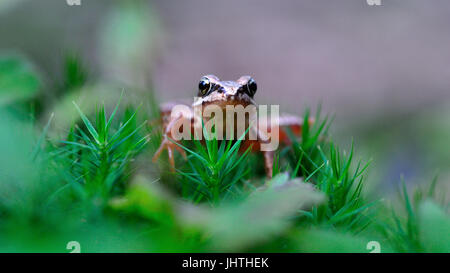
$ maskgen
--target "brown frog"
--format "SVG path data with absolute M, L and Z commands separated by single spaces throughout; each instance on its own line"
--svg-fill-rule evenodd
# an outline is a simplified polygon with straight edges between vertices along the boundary
M 196 118 L 194 108 L 201 106 L 203 110 L 209 105 L 213 105 L 224 109 L 228 106 L 236 106 L 240 105 L 244 107 L 251 105 L 258 106 L 254 100 L 257 89 L 257 85 L 254 79 L 249 76 L 243 76 L 235 81 L 222 81 L 217 77 L 213 75 L 206 75 L 201 78 L 198 87 L 198 98 L 190 107 L 191 111 L 180 111 L 174 115 L 173 110 L 177 103 L 166 103 L 160 107 L 164 133 L 162 142 L 159 148 L 153 158 L 154 163 L 165 149 L 168 151 L 168 158 L 173 171 L 175 166 L 174 155 L 174 150 L 178 151 L 186 158 L 186 152 L 172 140 L 172 128 L 181 122 L 185 122 L 191 128 L 187 128 L 192 132 L 202 126 L 202 122 L 195 122 Z M 280 115 L 276 122 L 271 121 L 265 128 L 266 132 L 270 132 L 277 126 L 278 133 L 270 137 L 277 137 L 278 142 L 289 145 L 290 141 L 286 132 L 286 128 L 290 128 L 293 134 L 297 136 L 301 134 L 303 123 L 303 118 L 290 115 Z M 244 138 L 241 147 L 241 151 L 251 147 L 252 152 L 262 152 L 264 156 L 266 175 L 272 177 L 274 150 L 261 151 L 261 144 L 271 141 L 261 130 L 255 129 L 256 139 Z M 245 126 L 249 126 L 249 121 L 245 120 Z M 311 123 L 314 121 L 310 120 L 307 122 Z

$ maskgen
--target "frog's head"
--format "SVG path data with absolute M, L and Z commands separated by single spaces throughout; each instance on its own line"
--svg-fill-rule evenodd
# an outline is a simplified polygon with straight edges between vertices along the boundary
M 194 104 L 197 105 L 204 104 L 202 105 L 215 104 L 223 107 L 227 105 L 235 105 L 239 104 L 245 106 L 251 104 L 256 105 L 253 99 L 257 89 L 257 84 L 251 76 L 242 76 L 236 81 L 222 81 L 214 75 L 207 75 L 200 78 L 198 96 L 200 99 Z

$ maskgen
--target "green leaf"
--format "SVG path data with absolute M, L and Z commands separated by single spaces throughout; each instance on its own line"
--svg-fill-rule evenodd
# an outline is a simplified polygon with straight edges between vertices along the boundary
M 172 220 L 173 208 L 173 198 L 161 187 L 157 183 L 149 182 L 144 176 L 137 176 L 123 198 L 118 198 L 114 199 L 110 202 L 110 206 L 115 210 L 135 213 L 149 219 L 164 222 L 169 222 Z
M 377 241 L 376 238 L 369 238 L 353 236 L 350 234 L 327 230 L 315 229 L 303 230 L 299 231 L 297 237 L 298 251 L 312 253 L 368 253 L 371 251 L 368 243 L 372 241 Z M 393 251 L 387 244 L 380 241 L 380 253 L 389 253 Z
M 41 82 L 36 71 L 28 61 L 18 56 L 0 56 L 0 105 L 13 103 L 13 102 L 25 100 L 33 97 L 37 94 L 41 86 Z
M 40 136 L 36 144 L 32 154 L 32 158 L 34 161 L 41 151 L 42 147 L 41 148 L 42 143 L 43 143 L 48 131 L 52 120 L 53 120 L 54 114 L 52 113 L 49 119 Z
M 92 137 L 93 137 L 97 144 L 100 144 L 99 137 L 98 133 L 97 132 L 92 124 L 86 116 L 81 110 L 75 102 L 73 102 L 73 103 L 80 115 L 85 125 Z
M 64 88 L 68 91 L 82 86 L 86 83 L 87 79 L 87 73 L 81 61 L 81 57 L 74 53 L 70 53 L 66 55 L 65 62 L 65 79 Z
M 419 205 L 418 214 L 419 221 L 420 239 L 424 248 L 426 252 L 450 253 L 450 218 L 441 208 L 431 201 L 429 200 L 423 202 Z
M 259 190 L 256 191 L 244 201 L 224 203 L 218 207 L 209 208 L 201 207 L 190 208 L 185 207 L 181 207 L 180 217 L 186 226 L 194 226 L 204 231 L 211 236 L 210 240 L 214 251 L 233 251 L 245 249 L 245 248 L 265 241 L 279 234 L 291 225 L 289 217 L 295 215 L 299 209 L 309 208 L 312 204 L 318 204 L 324 200 L 324 195 L 303 184 L 288 188 L 268 189 L 263 191 Z

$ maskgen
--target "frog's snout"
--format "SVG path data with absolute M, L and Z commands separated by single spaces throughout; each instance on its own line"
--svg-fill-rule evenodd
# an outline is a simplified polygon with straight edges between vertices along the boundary
M 224 87 L 222 86 L 217 89 L 218 94 L 219 93 L 221 93 L 223 94 L 227 97 L 231 97 L 236 95 L 241 92 L 240 91 L 238 88 L 232 87 Z

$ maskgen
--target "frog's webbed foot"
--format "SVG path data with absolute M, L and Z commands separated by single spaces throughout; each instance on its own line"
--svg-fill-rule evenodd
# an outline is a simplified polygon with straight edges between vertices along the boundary
M 167 135 L 164 135 L 163 141 L 157 150 L 152 159 L 153 162 L 156 162 L 164 150 L 167 150 L 168 154 L 169 162 L 171 167 L 171 171 L 175 172 L 175 169 L 174 150 L 176 150 L 187 160 L 187 156 L 185 151 L 179 146 L 168 138 Z

